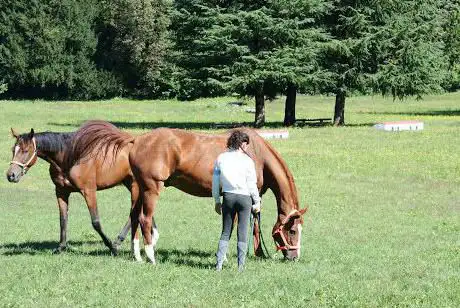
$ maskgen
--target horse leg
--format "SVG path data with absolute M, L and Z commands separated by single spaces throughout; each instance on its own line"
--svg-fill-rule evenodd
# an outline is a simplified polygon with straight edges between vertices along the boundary
M 55 191 L 59 209 L 60 217 L 60 239 L 59 246 L 52 252 L 57 254 L 63 252 L 67 247 L 67 233 L 68 211 L 68 201 L 70 193 L 71 192 L 60 189 L 57 186 Z
M 96 189 L 87 189 L 82 192 L 84 197 L 87 204 L 88 209 L 90 213 L 92 225 L 94 229 L 98 232 L 104 243 L 110 250 L 113 255 L 117 255 L 118 251 L 114 248 L 112 243 L 104 233 L 101 226 L 97 208 L 96 193 Z
M 160 181 L 152 181 L 146 188 L 143 193 L 143 201 L 141 221 L 141 227 L 144 239 L 144 246 L 145 252 L 147 256 L 148 261 L 155 265 L 154 247 L 153 242 L 152 230 L 153 222 L 153 216 L 157 201 L 158 201 L 160 191 L 164 185 L 164 183 Z
M 127 189 L 131 191 L 131 211 L 134 209 L 139 199 L 139 188 L 136 182 L 131 180 L 127 180 L 123 182 L 123 183 Z M 127 222 L 122 229 L 115 240 L 113 241 L 113 245 L 115 249 L 119 250 L 121 244 L 125 239 L 131 227 L 132 229 L 131 217 L 131 213 Z M 153 220 L 151 233 L 152 232 L 153 242 L 154 248 L 159 238 L 159 233 L 155 221 Z M 139 237 L 138 228 L 136 228 L 135 236 L 131 239 L 134 241 L 139 242 Z M 139 248 L 139 244 L 136 244 L 135 247 Z M 140 257 L 140 251 L 139 254 Z
M 115 250 L 116 249 L 118 252 L 122 243 L 126 238 L 127 235 L 131 227 L 131 221 L 129 217 L 126 223 L 121 230 L 116 238 L 112 243 Z
M 152 244 L 155 248 L 158 241 L 159 237 L 159 232 L 156 224 L 155 219 L 156 218 L 152 217 L 152 227 L 151 231 L 152 237 Z
M 138 231 L 140 214 L 142 206 L 142 202 L 137 202 L 132 208 L 130 213 L 131 231 L 131 250 L 133 254 L 135 261 L 140 262 L 144 261 L 143 260 L 140 253 L 140 243 Z
M 125 179 L 123 182 L 124 186 L 130 191 L 131 195 L 131 208 L 130 213 L 134 208 L 139 198 L 139 190 L 138 186 L 136 182 L 129 178 L 130 179 Z M 128 233 L 131 227 L 131 219 L 129 215 L 128 220 L 120 232 L 117 237 L 113 242 L 114 249 L 118 251 L 120 247 L 122 242 L 125 240 Z M 138 239 L 138 235 L 136 233 L 136 239 Z

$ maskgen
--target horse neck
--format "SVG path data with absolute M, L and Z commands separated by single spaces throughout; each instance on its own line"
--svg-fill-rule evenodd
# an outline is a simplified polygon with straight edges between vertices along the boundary
M 264 156 L 266 157 L 264 164 L 264 185 L 274 193 L 277 202 L 278 218 L 281 220 L 294 210 L 299 210 L 299 204 L 297 191 L 292 173 L 288 168 L 286 164 L 278 153 L 269 145 L 267 145 L 268 154 Z
M 66 151 L 69 147 L 72 133 L 39 133 L 35 135 L 37 150 L 37 156 L 53 165 L 59 169 L 63 169 L 65 163 Z

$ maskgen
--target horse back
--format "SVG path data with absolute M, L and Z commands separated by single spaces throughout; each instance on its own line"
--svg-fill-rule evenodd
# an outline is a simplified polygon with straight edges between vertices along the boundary
M 218 155 L 226 150 L 226 143 L 230 132 L 217 135 L 202 134 L 178 129 L 159 128 L 136 138 L 133 148 L 130 154 L 130 162 L 133 170 L 141 181 L 163 181 L 166 186 L 173 186 L 187 193 L 197 196 L 211 196 L 213 167 Z M 258 186 L 261 187 L 263 182 L 263 161 L 256 154 L 261 152 L 258 146 L 250 148 L 250 156 L 255 160 L 258 177 Z M 258 134 L 250 130 L 251 134 Z

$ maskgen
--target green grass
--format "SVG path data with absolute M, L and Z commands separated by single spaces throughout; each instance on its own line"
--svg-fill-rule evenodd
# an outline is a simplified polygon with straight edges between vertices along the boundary
M 238 307 L 328 307 L 337 306 L 370 307 L 408 306 L 419 307 L 459 307 L 460 303 L 460 94 L 426 97 L 423 101 L 408 100 L 403 102 L 375 97 L 348 98 L 346 108 L 347 127 L 289 128 L 289 139 L 271 141 L 287 162 L 295 177 L 301 203 L 311 208 L 305 220 L 301 261 L 293 263 L 283 262 L 275 252 L 270 232 L 276 216 L 274 196 L 269 192 L 263 198 L 263 233 L 266 241 L 275 258 L 268 260 L 249 259 L 245 273 L 236 272 L 236 242 L 232 238 L 229 262 L 221 274 L 213 271 L 214 255 L 220 231 L 220 218 L 214 213 L 212 199 L 192 197 L 172 188 L 166 189 L 161 196 L 156 218 L 161 232 L 157 253 L 158 266 L 131 262 L 129 241 L 124 242 L 120 257 L 111 257 L 90 223 L 90 218 L 82 196 L 71 195 L 69 215 L 69 239 L 72 250 L 59 256 L 50 254 L 59 239 L 59 221 L 53 186 L 48 175 L 48 164 L 41 159 L 17 185 L 0 180 L 1 233 L 0 238 L 0 307 L 106 306 L 205 307 L 227 306 Z M 209 131 L 214 122 L 251 122 L 254 114 L 244 112 L 248 106 L 237 107 L 226 104 L 236 99 L 220 98 L 192 102 L 115 100 L 94 102 L 0 101 L 0 163 L 7 170 L 13 141 L 9 133 L 11 125 L 19 131 L 72 131 L 87 119 L 105 119 L 136 135 L 161 125 Z M 103 229 L 114 238 L 126 219 L 129 209 L 129 195 L 122 187 L 97 193 Z M 333 110 L 333 97 L 298 97 L 297 118 L 331 117 Z M 394 133 L 377 131 L 371 126 L 378 121 L 421 119 L 425 125 L 424 131 Z M 279 127 L 283 117 L 283 101 L 266 103 L 267 127 Z

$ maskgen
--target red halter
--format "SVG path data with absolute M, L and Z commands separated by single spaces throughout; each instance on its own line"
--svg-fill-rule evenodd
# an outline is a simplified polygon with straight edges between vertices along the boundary
M 274 236 L 277 234 L 279 234 L 282 240 L 283 244 L 281 245 L 275 241 L 276 248 L 277 252 L 279 250 L 295 250 L 300 248 L 300 236 L 296 245 L 289 245 L 283 232 L 282 231 L 283 227 L 290 219 L 293 215 L 298 213 L 298 210 L 292 210 L 287 216 L 281 223 L 275 231 L 273 231 L 272 236 Z

